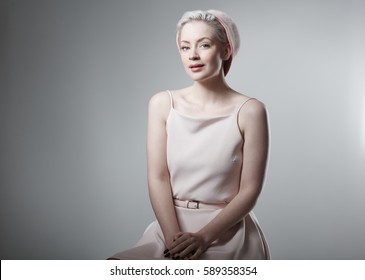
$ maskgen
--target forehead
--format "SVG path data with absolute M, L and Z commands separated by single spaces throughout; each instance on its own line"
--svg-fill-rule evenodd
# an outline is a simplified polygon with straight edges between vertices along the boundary
M 211 26 L 203 21 L 190 21 L 183 26 L 180 35 L 180 40 L 183 41 L 191 41 L 198 40 L 201 38 L 206 37 L 211 39 L 214 40 L 216 36 L 215 35 L 215 29 Z

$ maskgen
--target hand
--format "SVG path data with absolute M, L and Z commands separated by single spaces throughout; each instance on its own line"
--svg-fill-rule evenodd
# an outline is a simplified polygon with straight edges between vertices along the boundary
M 192 260 L 197 259 L 205 252 L 209 245 L 203 238 L 202 236 L 196 233 L 180 232 L 173 237 L 173 242 L 169 244 L 169 249 L 164 252 L 166 257 L 170 257 L 174 259 L 187 259 Z

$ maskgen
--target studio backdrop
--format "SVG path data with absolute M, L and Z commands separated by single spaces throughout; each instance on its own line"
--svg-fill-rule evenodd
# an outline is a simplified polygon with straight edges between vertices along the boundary
M 41 1 L 1 0 L 0 6 L 0 259 L 103 259 L 134 244 L 154 217 L 147 193 L 146 160 L 146 135 L 147 105 L 150 97 L 157 91 L 187 87 L 191 82 L 184 72 L 175 43 L 175 25 L 186 10 L 219 8 L 229 14 L 236 22 L 241 35 L 242 46 L 227 77 L 229 83 L 234 89 L 265 102 L 269 114 L 271 135 L 269 164 L 263 192 L 254 210 L 266 235 L 274 259 L 365 259 L 365 253 L 365 36 L 365 0 L 253 1 L 246 0 L 124 1 L 111 0 L 101 1 L 79 0 Z

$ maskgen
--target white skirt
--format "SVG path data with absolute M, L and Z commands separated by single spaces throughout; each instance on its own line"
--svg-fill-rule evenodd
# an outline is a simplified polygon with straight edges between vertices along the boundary
M 221 260 L 225 259 L 230 260 L 236 259 L 259 260 L 271 259 L 268 246 L 262 231 L 253 212 L 250 212 L 243 220 L 228 230 L 218 239 L 212 243 L 206 251 L 201 255 L 200 259 L 217 260 Z M 133 248 L 117 253 L 108 259 L 164 259 L 164 252 L 166 248 L 162 231 L 157 220 L 149 225 L 140 239 Z M 219 213 L 222 209 L 191 209 L 180 207 L 175 207 L 177 218 L 182 232 L 197 232 L 203 227 Z

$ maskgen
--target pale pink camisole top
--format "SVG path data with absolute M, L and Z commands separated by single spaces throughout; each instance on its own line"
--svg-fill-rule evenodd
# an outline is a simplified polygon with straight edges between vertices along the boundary
M 238 115 L 241 108 L 249 99 L 238 105 L 232 114 L 221 116 L 203 118 L 188 116 L 179 112 L 174 109 L 173 96 L 169 90 L 171 101 L 171 109 L 169 113 L 166 126 L 167 134 L 167 162 L 169 171 L 173 197 L 182 200 L 197 200 L 206 203 L 220 203 L 224 202 L 228 203 L 238 192 L 240 184 L 243 154 L 243 139 L 238 124 Z

